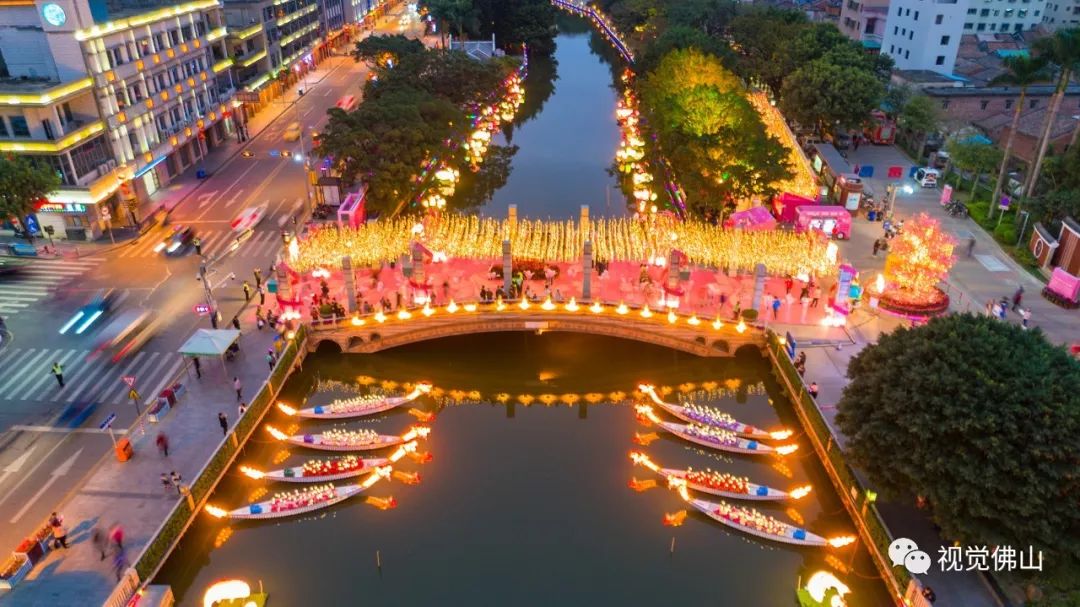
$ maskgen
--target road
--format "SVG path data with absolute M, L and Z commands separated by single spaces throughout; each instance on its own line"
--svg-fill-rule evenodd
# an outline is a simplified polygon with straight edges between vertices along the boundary
M 153 250 L 173 226 L 192 226 L 201 239 L 204 257 L 218 260 L 209 267 L 211 285 L 223 284 L 214 291 L 226 326 L 245 304 L 241 284 L 246 279 L 254 286 L 253 270 L 260 267 L 264 278 L 282 244 L 281 229 L 290 227 L 306 205 L 301 142 L 285 142 L 282 135 L 290 122 L 302 123 L 305 149 L 311 149 L 310 134 L 325 126 L 327 109 L 348 93 L 360 98 L 368 67 L 338 55 L 327 60 L 277 102 L 293 105 L 245 145 L 250 154 L 237 154 L 214 171 L 207 180 L 172 210 L 170 227 L 159 227 L 132 244 L 73 260 L 33 260 L 19 277 L 0 282 L 0 317 L 4 318 L 13 336 L 0 353 L 0 547 L 14 547 L 34 526 L 42 522 L 103 456 L 111 456 L 111 436 L 97 425 L 113 412 L 117 439 L 135 423 L 137 414 L 122 378 L 131 375 L 144 401 L 189 373 L 176 349 L 199 327 L 209 328 L 209 321 L 194 314 L 193 306 L 204 301 L 203 287 L 197 279 L 199 258 L 192 252 L 173 259 Z M 102 318 L 85 335 L 59 335 L 58 329 L 94 292 L 111 288 L 117 297 L 116 309 L 146 308 L 165 321 L 158 334 L 136 353 L 116 364 L 88 357 L 94 349 L 96 332 L 108 321 Z M 234 251 L 228 251 L 235 238 L 229 223 L 244 209 L 265 204 L 268 212 L 251 236 Z M 93 411 L 74 429 L 60 418 L 71 407 Z M 400 33 L 396 13 L 381 22 L 379 33 Z M 49 371 L 54 361 L 63 364 L 65 387 L 61 388 Z M 152 424 L 142 431 L 154 432 Z

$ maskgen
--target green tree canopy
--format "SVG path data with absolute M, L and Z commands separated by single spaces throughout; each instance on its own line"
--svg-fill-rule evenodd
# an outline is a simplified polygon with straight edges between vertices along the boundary
M 44 199 L 59 187 L 61 182 L 55 170 L 43 162 L 37 162 L 25 156 L 0 155 L 0 218 L 22 218 L 34 211 L 36 203 Z
M 440 25 L 440 30 L 450 27 L 460 38 L 464 38 L 466 31 L 476 27 L 477 13 L 475 9 L 473 0 L 424 0 L 423 4 L 427 7 L 429 13 Z
M 1002 151 L 994 144 L 968 140 L 952 139 L 946 143 L 946 150 L 950 155 L 951 162 L 959 169 L 979 175 L 989 173 L 998 167 L 1003 157 Z M 972 190 L 974 190 L 976 181 L 973 179 Z
M 1050 345 L 1039 329 L 1026 331 L 1017 325 L 982 316 L 966 314 L 936 318 L 920 328 L 900 328 L 853 357 L 848 367 L 849 382 L 838 405 L 837 423 L 847 439 L 846 453 L 879 489 L 894 497 L 926 496 L 934 517 L 946 537 L 970 545 L 1034 546 L 1047 552 L 1048 566 L 1074 568 L 1080 560 L 1080 481 L 1080 364 L 1061 347 Z
M 640 73 L 646 73 L 655 70 L 663 57 L 676 50 L 694 48 L 707 54 L 719 57 L 724 66 L 730 68 L 735 65 L 736 60 L 728 45 L 720 39 L 705 33 L 700 28 L 683 25 L 673 25 L 662 32 L 659 36 L 646 46 L 644 51 L 636 58 L 636 70 Z
M 926 137 L 939 129 L 941 120 L 938 105 L 928 96 L 921 93 L 911 95 L 898 114 L 897 123 L 900 128 L 910 131 L 918 136 L 920 144 L 915 160 L 920 163 L 925 149 Z
M 812 125 L 831 130 L 836 127 L 847 129 L 858 127 L 868 118 L 870 111 L 877 108 L 884 94 L 884 87 L 871 71 L 864 69 L 853 69 L 842 64 L 832 62 L 827 56 L 798 68 L 785 80 L 779 106 L 786 116 L 804 125 Z
M 365 98 L 375 98 L 402 88 L 423 90 L 436 97 L 445 99 L 461 107 L 488 99 L 497 89 L 511 68 L 510 62 L 483 62 L 472 59 L 463 52 L 435 49 L 429 49 L 422 53 L 403 56 L 395 66 L 375 67 L 379 77 L 365 85 Z
M 709 37 L 719 37 L 724 34 L 737 13 L 738 3 L 728 0 L 679 0 L 669 4 L 666 17 L 669 24 L 669 30 L 678 27 L 691 27 Z
M 353 57 L 358 62 L 362 61 L 370 64 L 384 67 L 394 63 L 398 63 L 402 57 L 421 54 L 426 50 L 423 43 L 418 40 L 399 35 L 368 36 L 357 42 L 354 48 Z

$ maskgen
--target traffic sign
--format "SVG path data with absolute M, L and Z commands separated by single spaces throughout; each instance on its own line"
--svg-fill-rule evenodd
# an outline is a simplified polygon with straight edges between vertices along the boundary
M 117 417 L 115 413 L 111 413 L 104 421 L 99 424 L 99 429 L 103 430 L 107 428 L 111 428 L 112 423 Z
M 129 388 L 133 388 L 134 386 L 135 381 L 136 377 L 134 376 L 123 376 L 122 379 L 125 384 L 129 386 Z
M 197 304 L 193 307 L 193 310 L 197 315 L 202 316 L 208 316 L 210 313 L 210 305 L 205 303 L 201 303 Z

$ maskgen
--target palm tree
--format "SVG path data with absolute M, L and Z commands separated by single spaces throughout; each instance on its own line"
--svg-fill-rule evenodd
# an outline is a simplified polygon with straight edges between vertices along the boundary
M 1053 125 L 1061 106 L 1068 85 L 1074 73 L 1080 70 L 1080 27 L 1064 30 L 1058 30 L 1053 35 L 1039 40 L 1033 45 L 1040 55 L 1057 66 L 1060 71 L 1058 81 L 1041 137 L 1036 161 L 1025 188 L 1025 196 L 1030 197 L 1036 188 L 1043 161 L 1048 147 Z
M 994 190 L 990 200 L 988 216 L 992 218 L 1003 185 L 1018 124 L 1028 88 L 1032 84 L 1049 79 L 1049 74 L 1046 69 L 1047 61 L 1045 57 L 1032 58 L 1027 56 L 1018 55 L 1004 58 L 1003 62 L 1008 71 L 992 80 L 989 84 L 994 85 L 1002 84 L 1019 87 L 1020 91 L 1020 96 L 1015 108 L 1009 134 L 1007 138 Z

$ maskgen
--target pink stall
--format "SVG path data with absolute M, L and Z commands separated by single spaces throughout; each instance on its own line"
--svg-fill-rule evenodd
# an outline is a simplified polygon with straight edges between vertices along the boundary
M 817 230 L 837 239 L 850 239 L 852 221 L 850 213 L 842 206 L 811 205 L 813 206 L 800 206 L 796 208 L 796 219 L 795 223 L 797 231 Z
M 337 211 L 338 223 L 341 227 L 350 227 L 355 228 L 363 224 L 366 220 L 366 196 L 367 188 L 366 185 L 358 192 L 350 193 L 339 206 Z
M 777 223 L 771 212 L 764 207 L 758 206 L 734 213 L 723 223 L 725 228 L 733 228 L 749 230 L 770 230 L 775 228 Z
M 780 223 L 790 224 L 796 222 L 796 209 L 801 206 L 808 206 L 817 204 L 817 200 L 789 193 L 784 193 L 777 196 L 773 199 L 774 214 L 778 219 Z

